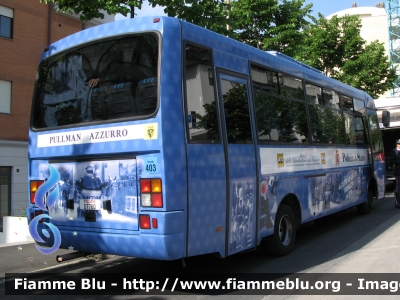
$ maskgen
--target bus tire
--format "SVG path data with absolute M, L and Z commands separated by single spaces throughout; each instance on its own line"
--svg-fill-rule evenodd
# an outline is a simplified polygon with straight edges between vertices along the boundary
M 263 241 L 263 245 L 267 253 L 271 255 L 278 256 L 284 256 L 290 253 L 294 249 L 296 237 L 296 222 L 294 214 L 292 210 L 289 205 L 282 204 L 279 208 L 276 215 L 275 219 L 274 230 L 274 234 Z
M 371 190 L 368 190 L 367 199 L 365 202 L 358 205 L 357 206 L 357 210 L 359 214 L 368 214 L 371 212 L 373 203 L 373 194 Z

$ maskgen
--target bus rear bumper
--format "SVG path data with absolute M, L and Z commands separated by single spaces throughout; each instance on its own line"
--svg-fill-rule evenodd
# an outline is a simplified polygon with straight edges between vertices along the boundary
M 88 232 L 81 232 L 77 229 L 76 231 L 64 230 L 60 230 L 61 236 L 61 243 L 60 248 L 72 251 L 79 251 L 91 253 L 99 253 L 144 258 L 164 260 L 173 260 L 181 258 L 185 256 L 184 237 L 184 233 L 177 233 L 165 235 L 147 234 L 140 233 L 136 234 L 120 234 L 110 233 Z

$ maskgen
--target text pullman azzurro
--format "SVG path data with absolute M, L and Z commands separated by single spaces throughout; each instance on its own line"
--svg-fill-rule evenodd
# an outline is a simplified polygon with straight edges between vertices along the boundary
M 89 141 L 90 140 L 96 140 L 107 139 L 112 138 L 125 137 L 129 134 L 127 129 L 122 129 L 124 130 L 114 130 L 98 131 L 90 133 Z M 50 137 L 50 144 L 54 144 L 72 142 L 77 142 L 82 140 L 82 136 L 81 132 L 76 134 L 68 134 L 53 136 Z

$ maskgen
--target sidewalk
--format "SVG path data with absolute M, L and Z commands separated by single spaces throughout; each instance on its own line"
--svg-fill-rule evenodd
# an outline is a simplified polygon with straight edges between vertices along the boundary
M 31 242 L 19 242 L 0 245 L 0 284 L 4 279 L 6 273 L 28 273 L 40 270 L 64 267 L 71 267 L 74 265 L 84 263 L 95 263 L 94 261 L 88 258 L 82 258 L 59 263 L 56 260 L 56 256 L 59 255 L 70 253 L 68 250 L 60 249 L 48 255 L 43 254 L 35 248 L 36 243 Z
M 5 244 L 15 243 L 20 242 L 34 242 L 34 241 L 30 234 L 28 225 L 26 217 L 4 216 L 3 219 L 3 232 L 0 232 L 0 247 Z

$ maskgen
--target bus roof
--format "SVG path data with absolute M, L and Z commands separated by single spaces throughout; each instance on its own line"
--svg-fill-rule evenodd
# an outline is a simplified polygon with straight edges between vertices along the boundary
M 60 40 L 46 47 L 42 55 L 41 60 L 49 56 L 82 44 L 104 38 L 126 34 L 133 32 L 157 31 L 163 34 L 165 28 L 177 28 L 178 33 L 180 26 L 188 32 L 191 41 L 211 47 L 217 52 L 228 53 L 241 59 L 264 65 L 281 72 L 295 76 L 314 84 L 323 86 L 366 102 L 364 106 L 375 109 L 373 98 L 364 92 L 326 76 L 316 69 L 276 51 L 262 51 L 253 47 L 198 26 L 176 18 L 151 16 L 147 17 L 128 19 L 107 23 L 83 30 Z
M 234 40 L 185 21 L 180 21 L 183 29 L 187 29 L 187 32 L 192 41 L 203 44 L 205 46 L 211 47 L 215 51 L 223 52 L 233 56 L 237 56 L 238 58 L 247 59 L 252 62 L 267 66 L 271 68 L 300 78 L 314 84 L 323 86 L 342 93 L 360 100 L 365 101 L 365 106 L 370 108 L 375 109 L 373 98 L 363 91 L 350 86 L 326 76 L 320 71 L 314 68 L 285 55 L 276 51 L 263 51 L 241 42 Z

